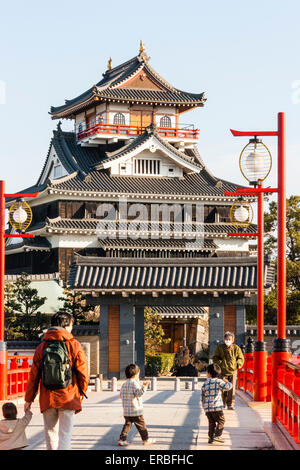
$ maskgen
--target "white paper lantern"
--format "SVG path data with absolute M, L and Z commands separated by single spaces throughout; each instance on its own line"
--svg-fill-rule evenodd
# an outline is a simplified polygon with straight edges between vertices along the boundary
M 239 163 L 241 172 L 246 179 L 251 183 L 258 183 L 258 181 L 263 181 L 267 177 L 270 172 L 272 165 L 272 160 L 270 152 L 267 147 L 263 144 L 261 140 L 254 138 L 255 139 L 250 139 L 249 143 L 245 146 L 241 153 Z
M 246 207 L 242 206 L 239 206 L 235 211 L 234 215 L 236 220 L 239 222 L 245 222 L 248 220 L 249 216 L 249 212 Z
M 13 212 L 13 217 L 14 221 L 18 224 L 24 224 L 25 220 L 26 222 L 27 216 L 28 216 L 26 211 L 21 207 L 20 207 Z

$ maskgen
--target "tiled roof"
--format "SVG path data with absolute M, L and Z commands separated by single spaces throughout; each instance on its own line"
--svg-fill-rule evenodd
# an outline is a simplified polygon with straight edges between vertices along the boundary
M 198 306 L 155 306 L 151 308 L 156 312 L 163 318 L 183 318 L 185 317 L 190 318 L 200 318 L 207 314 L 208 312 L 206 307 Z
M 7 255 L 11 251 L 31 251 L 35 250 L 40 251 L 49 251 L 51 247 L 51 245 L 49 241 L 44 237 L 37 236 L 33 238 L 27 238 L 21 239 L 21 241 L 17 243 L 12 243 L 6 244 L 5 248 L 5 252 Z
M 100 290 L 109 292 L 117 290 L 142 290 L 149 291 L 158 290 L 162 291 L 166 289 L 184 291 L 189 290 L 240 291 L 255 290 L 257 283 L 257 272 L 256 261 L 252 258 L 225 258 L 193 259 L 141 259 L 117 258 L 113 259 L 92 257 L 78 257 L 77 262 L 72 265 L 68 282 L 69 287 L 75 290 L 79 289 L 95 291 Z M 265 270 L 274 268 L 265 263 Z
M 104 99 L 109 98 L 113 100 L 117 100 L 120 99 L 128 101 L 141 101 L 154 103 L 182 104 L 189 104 L 193 103 L 197 104 L 203 102 L 204 93 L 198 94 L 192 94 L 185 92 L 179 92 L 151 90 L 122 88 L 120 89 L 115 88 L 113 89 L 108 89 L 104 91 L 99 90 L 98 95 L 99 97 Z
M 53 118 L 65 117 L 84 109 L 89 106 L 97 99 L 108 100 L 112 101 L 117 100 L 125 100 L 125 101 L 178 104 L 199 106 L 203 106 L 205 100 L 204 93 L 197 94 L 185 92 L 175 88 L 165 80 L 149 65 L 145 55 L 140 55 L 110 70 L 107 70 L 100 81 L 83 93 L 75 98 L 70 100 L 66 100 L 64 105 L 56 107 L 52 106 L 50 112 Z M 142 70 L 142 69 L 148 73 L 157 83 L 161 85 L 162 90 L 143 89 L 131 88 L 119 88 L 121 84 Z
M 107 170 L 94 168 L 101 165 L 103 161 L 130 150 L 131 146 L 139 145 L 142 139 L 149 138 L 149 131 L 142 136 L 137 137 L 133 143 L 125 146 L 121 142 L 95 147 L 83 147 L 77 144 L 75 134 L 71 132 L 63 132 L 59 126 L 53 135 L 52 142 L 58 157 L 69 172 L 68 176 L 53 180 L 47 180 L 41 185 L 41 179 L 46 163 L 37 184 L 21 191 L 24 193 L 38 191 L 51 190 L 58 193 L 62 191 L 69 192 L 120 194 L 121 195 L 163 195 L 163 197 L 184 196 L 199 198 L 207 196 L 226 199 L 223 190 L 234 191 L 240 186 L 214 176 L 205 166 L 196 148 L 189 150 L 188 154 L 182 153 L 166 142 L 162 142 L 168 150 L 186 160 L 191 162 L 201 170 L 197 173 L 191 173 L 179 178 L 162 177 L 126 176 L 111 176 Z
M 184 229 L 181 223 L 163 222 L 155 223 L 155 228 L 151 227 L 151 221 L 138 222 L 139 227 L 134 230 L 132 226 L 133 221 L 127 221 L 125 228 L 125 222 L 122 222 L 122 226 L 118 221 L 101 221 L 101 219 L 64 219 L 60 217 L 53 219 L 46 218 L 46 221 L 30 226 L 27 231 L 30 232 L 34 232 L 43 229 L 54 232 L 61 233 L 67 232 L 72 233 L 77 233 L 81 232 L 86 233 L 100 234 L 105 230 L 109 231 L 148 232 L 155 232 L 160 231 L 163 235 L 167 232 L 180 232 L 184 235 Z M 234 227 L 229 223 L 215 222 L 217 223 L 203 223 L 204 233 L 215 237 L 224 236 L 228 233 L 233 233 L 238 232 L 241 230 Z M 247 232 L 256 232 L 256 225 L 253 224 L 247 228 Z M 197 226 L 200 232 L 199 226 L 192 224 L 192 231 L 196 233 Z M 155 240 L 154 235 L 152 240 Z M 200 227 L 202 230 L 202 223 Z
M 53 131 L 53 136 L 51 140 L 50 147 L 53 146 L 57 156 L 66 170 L 70 174 L 77 172 L 80 177 L 84 178 L 94 166 L 98 164 L 107 158 L 106 151 L 114 151 L 125 145 L 121 142 L 106 145 L 106 143 L 96 147 L 82 147 L 77 144 L 74 132 L 61 131 L 61 123 L 59 123 L 56 130 Z M 50 148 L 40 176 L 38 182 L 40 182 L 49 157 Z
M 223 190 L 234 191 L 239 186 L 221 179 L 221 186 L 217 185 L 218 180 L 212 181 L 206 169 L 202 169 L 199 173 L 194 173 L 188 174 L 181 178 L 157 177 L 152 176 L 151 178 L 142 176 L 111 176 L 106 170 L 92 171 L 88 174 L 88 178 L 84 179 L 77 174 L 71 178 L 52 181 L 53 190 L 60 191 L 59 190 L 81 192 L 98 192 L 124 194 L 152 194 L 168 196 L 218 196 L 225 199 Z
M 111 248 L 120 249 L 135 249 L 158 250 L 175 250 L 173 251 L 195 250 L 199 251 L 204 250 L 214 250 L 219 247 L 211 240 L 204 240 L 204 246 L 199 247 L 196 243 L 192 243 L 187 240 L 181 239 L 105 239 L 103 240 L 99 239 L 100 246 L 106 250 Z

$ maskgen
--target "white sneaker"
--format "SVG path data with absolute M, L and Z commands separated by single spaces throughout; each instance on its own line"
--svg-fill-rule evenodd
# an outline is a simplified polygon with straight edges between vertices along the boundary
M 145 441 L 143 441 L 143 445 L 147 446 L 155 444 L 157 442 L 153 439 L 149 439 Z
M 129 444 L 126 440 L 124 441 L 119 440 L 118 443 L 119 446 L 128 446 Z

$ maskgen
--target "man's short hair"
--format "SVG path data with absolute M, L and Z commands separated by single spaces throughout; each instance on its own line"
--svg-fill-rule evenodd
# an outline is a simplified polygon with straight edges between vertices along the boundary
M 220 376 L 221 374 L 221 369 L 219 365 L 217 364 L 209 364 L 207 368 L 207 372 L 210 374 L 212 378 L 216 378 Z
M 17 413 L 17 409 L 14 403 L 10 402 L 8 402 L 3 404 L 2 409 L 3 417 L 8 420 L 12 420 L 16 419 Z
M 135 364 L 130 364 L 126 367 L 125 371 L 125 375 L 127 379 L 131 378 L 137 374 L 140 370 L 139 366 Z
M 234 340 L 235 336 L 234 333 L 233 333 L 229 331 L 227 331 L 226 333 L 225 331 L 224 338 L 231 336 Z
M 74 318 L 72 314 L 65 312 L 59 312 L 55 314 L 54 314 L 51 319 L 51 326 L 56 326 L 65 328 L 67 326 L 74 323 Z

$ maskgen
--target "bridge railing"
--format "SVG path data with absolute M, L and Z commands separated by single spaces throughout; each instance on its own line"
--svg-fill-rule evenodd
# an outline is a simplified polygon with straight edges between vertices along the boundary
M 295 362 L 291 362 L 283 361 L 277 372 L 277 419 L 285 428 L 295 441 L 298 444 L 300 444 L 300 361 L 299 356 L 294 358 Z
M 31 355 L 17 355 L 15 356 L 8 356 L 7 386 L 7 399 L 9 400 L 24 396 L 29 377 L 33 356 Z
M 241 369 L 238 370 L 237 379 L 237 388 L 242 390 L 247 393 L 253 398 L 254 386 L 254 360 L 253 353 L 245 353 L 244 357 L 245 359 L 244 364 Z M 267 359 L 267 397 L 266 401 L 271 401 L 271 391 L 272 369 L 272 356 L 270 355 Z
M 245 353 L 244 356 L 244 363 L 242 367 L 238 370 L 237 377 L 237 388 L 242 390 L 252 396 L 253 394 L 254 382 L 253 359 L 253 353 Z

